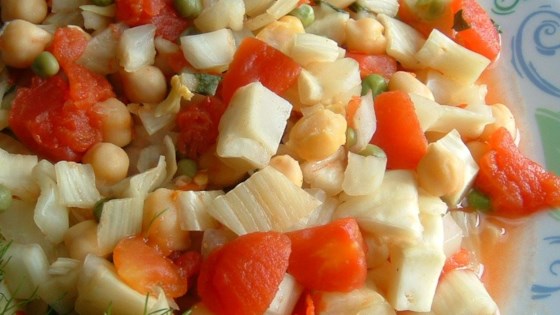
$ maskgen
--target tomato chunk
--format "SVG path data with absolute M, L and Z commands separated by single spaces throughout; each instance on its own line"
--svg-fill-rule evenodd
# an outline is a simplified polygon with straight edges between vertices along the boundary
M 489 137 L 489 151 L 482 156 L 478 162 L 480 170 L 475 181 L 475 187 L 490 197 L 491 203 L 491 213 L 499 216 L 510 217 L 518 217 L 527 215 L 550 208 L 560 206 L 560 177 L 546 170 L 537 163 L 524 156 L 517 147 L 508 131 L 501 127 Z
M 369 55 L 360 53 L 356 53 L 348 52 L 345 56 L 351 58 L 358 62 L 360 71 L 360 76 L 362 79 L 372 74 L 378 74 L 388 79 L 389 79 L 391 75 L 397 71 L 397 63 L 395 59 L 387 55 Z
M 366 248 L 356 220 L 352 218 L 346 218 L 337 220 L 325 225 L 300 230 L 287 233 L 292 243 L 292 251 L 288 272 L 294 276 L 298 282 L 308 289 L 313 290 L 346 292 L 363 286 L 366 278 L 367 268 L 365 254 Z
M 218 97 L 206 96 L 194 100 L 188 105 L 184 107 L 178 114 L 176 120 L 179 131 L 178 144 L 178 150 L 184 155 L 192 159 L 196 159 L 202 154 L 212 147 L 217 141 L 219 121 L 225 110 L 226 106 Z
M 375 99 L 374 103 L 377 122 L 377 129 L 370 143 L 377 145 L 383 149 L 387 156 L 387 168 L 392 169 L 415 169 L 418 163 L 427 151 L 427 140 L 422 130 L 412 102 L 409 96 L 405 93 L 401 91 L 390 91 L 379 94 Z
M 255 38 L 246 38 L 241 43 L 234 56 L 234 58 L 222 80 L 221 95 L 225 102 L 228 103 L 234 93 L 238 88 L 246 85 L 252 82 L 259 81 L 266 87 L 277 94 L 281 94 L 296 82 L 298 76 L 301 71 L 301 66 L 280 51 L 260 40 Z
M 118 243 L 113 252 L 113 260 L 118 274 L 124 282 L 137 291 L 143 294 L 148 294 L 157 295 L 156 287 L 162 288 L 166 295 L 170 297 L 179 297 L 183 295 L 187 292 L 188 286 L 187 278 L 183 277 L 179 268 L 173 261 L 163 256 L 154 248 L 147 245 L 142 237 L 124 238 Z
M 198 280 L 198 292 L 204 304 L 215 314 L 242 315 L 255 315 L 264 313 L 273 299 L 287 269 L 290 252 L 290 240 L 286 235 L 276 232 L 257 232 L 241 236 L 236 239 L 213 251 L 203 263 Z

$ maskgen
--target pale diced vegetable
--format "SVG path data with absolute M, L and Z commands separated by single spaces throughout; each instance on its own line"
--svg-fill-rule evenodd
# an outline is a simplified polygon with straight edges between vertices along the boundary
M 470 83 L 472 84 L 465 84 L 451 79 L 437 71 L 430 70 L 427 74 L 425 81 L 428 88 L 432 91 L 434 98 L 438 103 L 457 106 L 465 104 L 485 104 L 485 100 L 487 93 L 487 86 L 484 84 Z
M 443 226 L 444 242 L 443 247 L 444 253 L 448 258 L 460 250 L 463 237 L 463 232 L 460 226 L 456 222 L 451 213 L 448 213 L 443 216 Z
M 153 24 L 146 24 L 124 30 L 120 38 L 117 51 L 119 63 L 123 67 L 125 71 L 132 72 L 137 70 L 145 66 L 153 64 L 156 53 L 154 39 L 156 28 Z
M 95 175 L 92 166 L 88 164 L 84 164 L 73 162 L 61 161 L 56 163 L 54 167 L 56 175 L 56 180 L 59 190 L 60 198 L 62 205 L 69 207 L 91 208 L 101 197 L 99 192 L 96 187 L 95 180 Z
M 304 34 L 305 30 L 301 20 L 294 16 L 288 15 L 267 25 L 258 32 L 255 37 L 260 40 L 288 55 L 290 54 L 290 50 L 294 43 L 294 39 L 300 34 Z
M 45 235 L 48 240 L 54 244 L 62 242 L 64 234 L 69 229 L 69 222 L 68 209 L 62 204 L 58 189 L 56 182 L 55 168 L 51 163 L 45 160 L 41 160 L 33 170 L 33 174 L 41 190 L 41 192 L 37 200 L 34 212 L 34 221 L 37 226 Z
M 491 114 L 483 114 L 472 111 L 465 108 L 445 105 L 441 105 L 438 119 L 430 125 L 427 131 L 434 131 L 442 133 L 447 133 L 453 130 L 457 130 L 461 137 L 467 139 L 473 139 L 479 137 L 482 133 L 487 125 L 495 121 Z
M 451 79 L 458 81 L 464 84 L 472 84 L 478 79 L 486 67 L 490 64 L 490 60 L 485 57 L 474 52 L 458 44 L 437 29 L 434 29 L 417 53 L 415 57 L 419 61 L 425 66 L 436 70 L 447 76 Z
M 109 311 L 113 314 L 131 315 L 146 314 L 153 312 L 162 312 L 170 308 L 163 293 L 156 297 L 142 294 L 134 290 L 121 281 L 117 274 L 113 265 L 109 261 L 92 255 L 88 255 L 79 276 L 78 287 L 78 295 L 75 310 L 80 314 L 88 315 L 101 314 Z
M 140 119 L 145 130 L 149 135 L 153 135 L 163 130 L 170 129 L 175 123 L 176 114 L 172 113 L 168 113 L 157 115 L 155 109 L 157 107 L 150 104 L 144 104 L 142 107 L 138 108 L 137 114 Z
M 325 1 L 332 5 L 338 8 L 344 8 L 348 6 L 354 2 L 353 0 L 327 0 Z
M 3 257 L 3 270 L 4 282 L 14 298 L 23 299 L 32 299 L 41 285 L 48 279 L 48 269 L 49 265 L 47 256 L 41 247 L 37 244 L 23 244 L 15 242 L 8 243 L 3 243 L 2 246 L 9 246 Z
M 73 259 L 84 261 L 87 255 L 91 254 L 102 257 L 109 256 L 110 253 L 100 247 L 98 241 L 98 224 L 93 220 L 85 220 L 70 227 L 66 232 L 64 236 L 64 244 L 68 252 L 68 256 Z
M 428 193 L 425 190 L 421 189 L 419 191 L 419 207 L 421 213 L 443 215 L 447 212 L 448 208 L 447 204 L 440 198 L 436 196 L 432 195 Z
M 232 60 L 236 49 L 235 42 L 232 31 L 224 28 L 215 31 L 201 34 L 183 36 L 180 38 L 181 48 L 186 59 L 195 69 L 214 69 L 218 71 L 226 70 Z
M 264 314 L 265 315 L 288 315 L 292 314 L 293 309 L 297 302 L 303 289 L 303 287 L 296 281 L 294 277 L 289 274 L 286 274 L 280 284 L 277 292 L 273 300 Z
M 391 17 L 396 17 L 399 7 L 399 1 L 395 0 L 358 0 L 355 2 L 370 11 L 374 12 L 378 14 L 384 14 Z
M 316 161 L 309 161 L 302 163 L 303 180 L 312 188 L 317 188 L 324 191 L 329 195 L 334 196 L 342 191 L 342 185 L 344 178 L 344 173 L 346 165 L 345 160 L 345 151 L 340 147 L 334 154 L 322 160 Z
M 195 26 L 202 32 L 210 32 L 228 28 L 237 31 L 241 30 L 243 26 L 245 10 L 245 4 L 243 0 L 218 0 L 213 2 L 210 6 L 204 8 L 202 11 L 194 21 Z
M 377 123 L 371 91 L 362 96 L 360 103 L 350 123 L 349 123 L 353 128 L 356 134 L 356 143 L 348 149 L 351 151 L 360 152 L 365 148 L 372 138 L 377 128 Z
M 435 101 L 420 95 L 412 93 L 408 93 L 414 105 L 416 114 L 420 123 L 421 128 L 424 132 L 430 129 L 438 120 L 443 114 L 444 110 L 441 105 L 436 102 Z
M 307 33 L 301 33 L 296 35 L 293 41 L 293 45 L 288 55 L 304 67 L 314 62 L 332 62 L 339 58 L 339 48 L 337 43 L 330 39 L 318 35 Z
M 110 253 L 119 241 L 124 237 L 136 235 L 142 230 L 143 202 L 142 198 L 133 198 L 113 199 L 105 202 L 102 210 L 97 229 L 97 240 L 100 251 L 104 253 Z
M 231 160 L 235 163 L 244 164 L 247 169 L 254 168 L 261 168 L 267 165 L 270 159 L 276 152 L 285 128 L 292 108 L 291 104 L 265 87 L 258 81 L 241 88 L 236 91 L 220 121 L 219 128 L 219 134 L 217 142 L 217 156 Z
M 308 219 L 314 209 L 321 203 L 302 189 L 296 186 L 286 177 L 271 166 L 267 167 L 253 174 L 250 178 L 222 196 L 218 196 L 208 208 L 212 216 L 239 235 L 257 231 L 267 231 L 271 230 L 282 231 L 288 231 L 297 224 Z M 275 194 L 269 194 L 270 191 L 275 191 Z
M 40 287 L 38 294 L 44 301 L 48 303 L 50 307 L 60 314 L 64 314 L 72 312 L 74 309 L 74 305 L 77 294 L 77 289 L 76 287 L 80 270 L 82 266 L 82 262 L 81 261 L 69 258 L 60 257 L 49 266 L 48 273 L 48 278 Z
M 148 192 L 152 191 L 163 183 L 166 177 L 166 167 L 167 163 L 164 156 L 160 156 L 156 166 L 148 170 L 125 179 L 111 188 L 114 194 L 124 198 L 127 197 L 145 197 Z
M 312 74 L 306 69 L 302 69 L 298 77 L 298 82 L 297 80 L 298 88 L 299 100 L 303 105 L 310 106 L 314 105 L 320 102 L 323 97 L 323 88 L 319 80 Z
M 186 85 L 186 81 L 182 75 L 174 75 L 170 80 L 171 89 L 169 93 L 165 99 L 157 105 L 155 109 L 155 113 L 156 117 L 164 116 L 167 114 L 177 114 L 180 110 L 181 102 L 184 98 L 184 100 L 189 101 L 194 95 L 189 89 Z
M 343 104 L 344 107 L 348 103 L 352 96 L 359 95 L 361 90 L 361 83 L 359 67 L 358 63 L 354 60 L 350 58 L 344 58 L 329 62 L 317 62 L 308 65 L 307 69 L 320 82 L 323 92 L 321 103 L 326 105 L 333 104 Z
M 0 149 L 0 183 L 10 189 L 13 195 L 25 200 L 33 200 L 39 195 L 39 187 L 35 182 L 32 175 L 32 170 L 38 162 L 38 157 L 33 155 L 27 155 L 11 154 L 4 150 Z
M 474 314 L 483 315 L 492 315 L 499 314 L 497 306 L 476 274 L 470 270 L 464 270 L 456 269 L 446 274 L 442 279 L 437 289 L 433 303 L 433 312 L 437 315 L 451 314 L 462 315 Z
M 339 206 L 335 212 L 334 218 L 347 217 L 355 217 L 362 229 L 375 235 L 384 235 L 392 238 L 394 242 L 407 241 L 414 241 L 420 239 L 422 228 L 419 217 L 418 194 L 418 189 L 413 172 L 404 170 L 390 170 L 385 173 L 382 184 L 377 191 L 373 194 L 362 196 L 348 196 Z
M 275 0 L 244 0 L 245 10 L 246 15 L 250 17 L 253 17 L 258 15 L 266 11 L 267 7 L 268 8 L 272 5 Z
M 392 249 L 390 259 L 396 271 L 394 277 L 389 283 L 387 294 L 387 300 L 397 311 L 408 310 L 419 312 L 427 312 L 431 310 L 433 300 L 440 274 L 446 258 L 441 248 L 438 249 L 428 245 L 421 243 L 420 244 L 399 246 Z
M 386 51 L 388 55 L 394 58 L 407 68 L 416 69 L 424 67 L 416 58 L 416 54 L 423 44 L 425 40 L 421 34 L 411 26 L 397 19 L 384 14 L 379 14 L 378 19 L 383 25 L 385 28 L 385 36 L 387 40 L 387 44 Z
M 318 6 L 314 7 L 315 21 L 306 28 L 306 32 L 329 38 L 340 44 L 344 44 L 346 37 L 345 26 L 350 17 L 347 12 L 336 10 L 327 4 L 322 3 Z
M 78 60 L 78 63 L 83 65 L 91 70 L 101 74 L 108 74 L 117 72 L 119 68 L 119 62 L 117 58 L 117 53 L 119 42 L 117 34 L 113 28 L 107 28 L 96 34 L 88 43 L 84 52 Z M 125 26 L 121 24 L 115 24 L 115 26 L 120 32 L 124 31 Z
M 373 155 L 369 156 L 363 156 L 359 154 L 348 152 L 347 165 L 344 175 L 344 180 L 342 184 L 343 191 L 348 195 L 355 196 L 373 194 L 380 186 L 383 180 L 387 161 L 387 156 L 379 157 Z
M 177 197 L 178 211 L 178 218 L 181 228 L 182 229 L 188 231 L 202 231 L 218 227 L 218 223 L 209 213 L 208 208 L 213 200 L 217 197 L 224 194 L 224 191 L 215 190 L 213 191 L 189 191 L 179 192 Z

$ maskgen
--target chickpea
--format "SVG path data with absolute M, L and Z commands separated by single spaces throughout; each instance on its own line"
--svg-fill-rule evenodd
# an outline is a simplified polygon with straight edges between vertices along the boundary
M 106 143 L 102 142 L 96 144 L 89 149 L 83 157 L 82 162 L 89 164 L 92 166 L 97 179 L 102 183 L 109 184 L 115 183 L 123 179 L 127 176 L 129 165 L 129 158 L 125 151 L 121 148 L 111 143 Z
M 124 92 L 131 102 L 142 103 L 158 103 L 165 99 L 167 92 L 167 83 L 163 72 L 158 68 L 154 66 L 146 66 L 133 72 L 127 72 L 123 70 L 120 72 L 123 86 Z
M 0 50 L 2 59 L 5 64 L 17 68 L 25 68 L 30 67 L 37 56 L 41 53 L 52 38 L 51 34 L 34 24 L 23 20 L 13 20 L 7 24 L 0 38 Z
M 434 100 L 434 96 L 430 89 L 426 85 L 416 78 L 415 74 L 405 71 L 396 71 L 391 77 L 389 81 L 388 86 L 389 90 L 393 91 L 398 90 L 408 93 L 416 94 L 422 96 L 431 100 Z
M 383 34 L 384 28 L 382 24 L 373 17 L 365 17 L 357 20 L 351 19 L 346 23 L 346 43 L 348 50 L 353 51 L 370 54 L 380 54 L 385 53 L 387 40 Z
M 428 147 L 427 153 L 420 161 L 417 167 L 417 172 L 419 185 L 429 193 L 435 196 L 443 196 L 454 192 L 459 189 L 464 179 L 464 175 L 463 171 L 464 167 L 463 162 L 457 157 L 450 153 L 448 149 L 437 143 L 431 143 Z
M 101 257 L 105 257 L 109 255 L 109 253 L 103 252 L 98 245 L 97 238 L 97 223 L 93 220 L 87 220 L 78 223 L 69 228 L 64 235 L 64 243 L 68 253 L 69 257 L 75 259 L 83 261 L 88 254 L 94 254 Z
M 93 105 L 93 111 L 101 117 L 102 128 L 101 126 L 103 141 L 111 143 L 121 147 L 128 145 L 132 139 L 132 117 L 126 105 L 114 98 L 111 98 Z
M 48 12 L 48 8 L 47 1 L 43 0 L 1 0 L 0 5 L 2 9 L 1 19 L 5 22 L 20 19 L 36 24 L 40 24 L 46 17 Z
M 481 136 L 482 139 L 487 139 L 495 131 L 501 127 L 503 127 L 508 130 L 508 131 L 514 140 L 517 136 L 516 123 L 513 115 L 509 108 L 503 104 L 498 103 L 496 104 L 490 105 L 491 111 L 492 109 L 492 114 L 495 120 L 493 123 L 486 126 Z
M 321 160 L 326 158 L 335 153 L 339 147 L 345 143 L 347 125 L 346 120 L 343 116 L 326 109 L 318 109 L 297 121 L 290 131 L 288 142 L 285 144 L 291 149 L 300 157 L 306 160 Z
M 278 155 L 271 159 L 269 164 L 284 175 L 297 186 L 301 187 L 303 182 L 303 174 L 298 162 L 289 155 Z
M 199 168 L 207 170 L 208 174 L 208 185 L 214 189 L 221 189 L 225 187 L 229 187 L 234 186 L 243 180 L 247 173 L 246 169 L 241 169 L 235 168 L 225 163 L 220 157 L 216 155 L 215 147 L 202 154 L 199 160 Z

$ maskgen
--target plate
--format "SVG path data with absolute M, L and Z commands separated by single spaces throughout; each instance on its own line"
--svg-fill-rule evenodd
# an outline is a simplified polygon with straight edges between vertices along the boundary
M 560 0 L 481 0 L 483 4 L 501 30 L 503 49 L 499 61 L 502 72 L 501 79 L 507 87 L 506 97 L 514 111 L 521 133 L 521 147 L 525 154 L 555 173 L 560 175 Z M 560 313 L 560 210 L 551 210 L 532 217 L 524 231 L 524 237 L 514 246 L 516 253 L 513 258 L 505 259 L 501 262 L 505 266 L 513 264 L 513 268 L 508 268 L 508 283 L 502 295 L 509 298 L 497 300 L 503 315 L 551 315 Z

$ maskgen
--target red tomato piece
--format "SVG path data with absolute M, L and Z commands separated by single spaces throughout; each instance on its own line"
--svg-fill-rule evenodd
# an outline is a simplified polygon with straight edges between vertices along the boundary
M 180 17 L 177 13 L 173 5 L 173 1 L 169 0 L 116 0 L 116 16 L 118 20 L 132 27 L 147 24 L 154 24 L 156 27 L 156 35 L 161 36 L 166 39 L 174 42 L 184 30 L 189 26 L 190 22 Z
M 100 123 L 97 117 L 88 111 L 73 105 L 69 98 L 69 87 L 67 82 L 61 74 L 44 80 L 34 76 L 30 87 L 20 87 L 17 91 L 12 107 L 9 120 L 10 127 L 19 140 L 39 155 L 53 161 L 66 160 L 79 161 L 86 150 L 92 145 L 101 141 Z
M 292 243 L 292 250 L 288 271 L 306 288 L 312 290 L 347 292 L 363 286 L 365 282 L 367 273 L 366 254 L 366 246 L 364 242 L 356 220 L 352 218 L 338 219 L 326 225 L 299 230 L 287 233 Z
M 377 145 L 383 149 L 387 156 L 387 169 L 415 169 L 418 163 L 427 151 L 428 142 L 422 130 L 412 102 L 409 96 L 405 93 L 401 91 L 390 91 L 379 94 L 374 100 L 374 104 L 377 121 L 377 129 L 370 143 Z
M 178 143 L 177 145 L 179 152 L 192 159 L 197 159 L 201 154 L 205 152 L 216 143 L 218 132 L 218 127 L 220 119 L 226 108 L 226 106 L 218 97 L 206 96 L 193 101 L 182 109 L 178 114 L 176 120 L 179 131 Z
M 457 269 L 464 269 L 468 267 L 471 263 L 470 254 L 468 250 L 462 247 L 461 249 L 446 259 L 444 266 L 442 270 L 442 276 L 451 271 Z
M 501 127 L 489 137 L 489 151 L 478 160 L 480 170 L 475 181 L 475 187 L 490 197 L 491 203 L 491 214 L 507 217 L 517 217 L 526 216 L 536 212 L 560 206 L 560 177 L 546 170 L 541 166 L 523 155 L 517 147 L 508 131 Z
M 62 68 L 74 64 L 77 59 L 82 55 L 86 48 L 88 43 L 88 36 L 85 32 L 78 28 L 70 27 L 63 27 L 56 30 L 51 43 L 48 49 L 56 58 Z
M 133 237 L 123 239 L 119 241 L 113 252 L 113 259 L 116 270 L 120 278 L 131 287 L 142 294 L 150 294 L 157 295 L 156 287 L 162 288 L 167 296 L 175 298 L 183 295 L 187 292 L 188 286 L 187 278 L 182 277 L 179 267 L 174 264 L 173 261 L 163 256 L 154 248 L 147 245 L 142 237 Z
M 501 49 L 501 44 L 500 35 L 496 27 L 486 11 L 476 0 L 461 0 L 452 2 L 454 14 L 461 11 L 462 18 L 468 25 L 467 29 L 458 31 L 455 36 L 455 40 L 460 44 L 467 48 L 484 56 L 491 60 L 495 60 Z
M 397 63 L 395 59 L 387 55 L 370 55 L 359 53 L 346 52 L 346 56 L 355 60 L 359 63 L 360 75 L 362 79 L 372 74 L 378 74 L 388 79 L 389 79 L 391 75 L 397 71 Z
M 203 263 L 198 280 L 198 292 L 204 304 L 213 312 L 218 315 L 224 314 L 233 315 L 252 315 L 263 314 L 271 303 L 284 276 L 287 268 L 290 254 L 290 240 L 286 235 L 276 232 L 257 232 L 244 235 L 237 238 L 212 252 Z
M 232 96 L 238 88 L 246 85 L 252 82 L 259 81 L 266 87 L 277 94 L 281 94 L 296 82 L 298 76 L 301 71 L 301 66 L 280 51 L 260 40 L 255 38 L 246 38 L 241 43 L 234 56 L 233 60 L 223 78 L 221 88 L 221 95 L 224 101 L 228 103 Z

